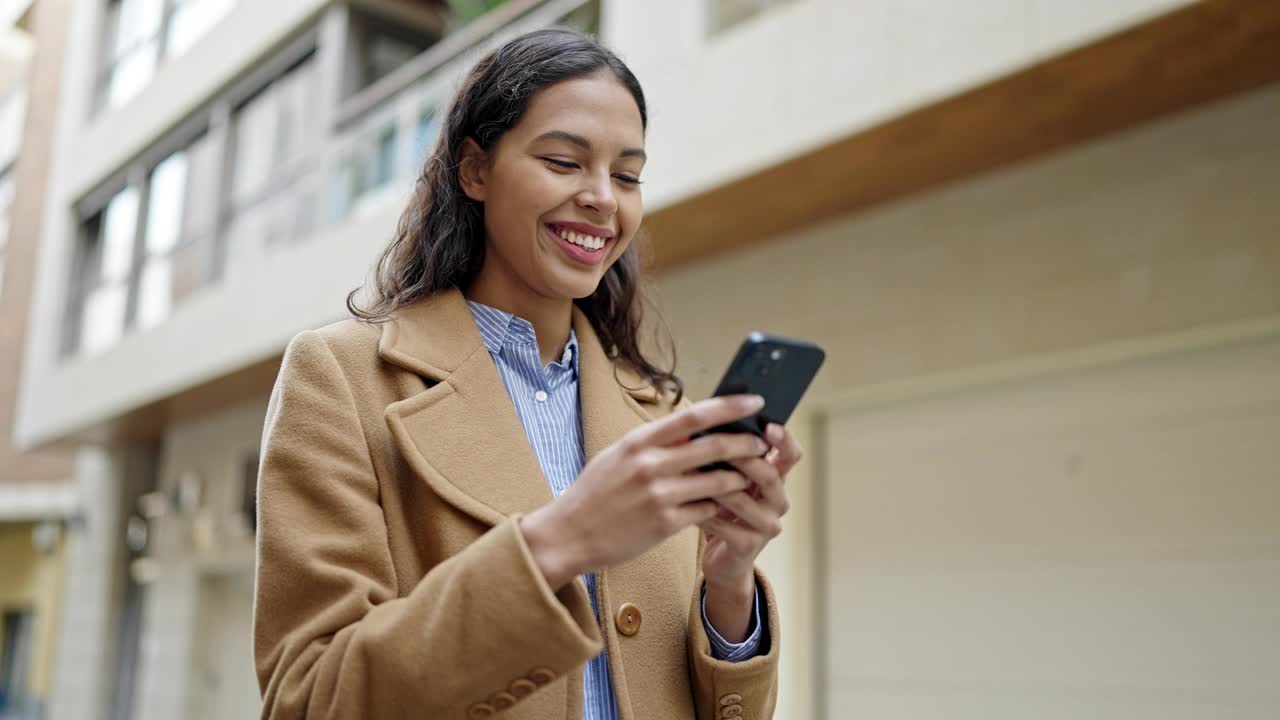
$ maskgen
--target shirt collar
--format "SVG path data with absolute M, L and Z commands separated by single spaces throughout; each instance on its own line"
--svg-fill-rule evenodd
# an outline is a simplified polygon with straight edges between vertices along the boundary
M 474 318 L 484 344 L 491 354 L 499 354 L 504 345 L 536 344 L 536 334 L 532 324 L 525 319 L 495 308 L 468 299 L 467 304 Z M 568 341 L 559 363 L 572 369 L 576 377 L 578 371 L 578 344 L 576 334 L 571 327 Z

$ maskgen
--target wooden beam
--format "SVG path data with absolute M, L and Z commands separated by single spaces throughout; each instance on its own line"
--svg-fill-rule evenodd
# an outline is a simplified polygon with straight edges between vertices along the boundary
M 1280 3 L 1273 0 L 1205 0 L 843 139 L 650 214 L 645 223 L 650 236 L 652 264 L 658 271 L 745 247 L 805 226 L 873 207 L 1156 120 L 1161 117 L 1280 80 Z

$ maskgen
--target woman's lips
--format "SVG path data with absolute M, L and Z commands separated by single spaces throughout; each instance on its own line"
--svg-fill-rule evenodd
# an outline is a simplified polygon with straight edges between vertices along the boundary
M 610 239 L 578 233 L 553 224 L 548 223 L 543 226 L 556 242 L 564 253 L 572 260 L 583 265 L 593 266 L 597 265 L 605 258 Z M 581 243 L 598 244 L 598 247 L 590 248 L 585 246 Z

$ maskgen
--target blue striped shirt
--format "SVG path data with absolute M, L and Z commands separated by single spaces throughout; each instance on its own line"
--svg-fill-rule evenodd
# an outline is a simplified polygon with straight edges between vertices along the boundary
M 579 407 L 577 338 L 572 331 L 560 360 L 543 367 L 534 328 L 528 321 L 492 307 L 469 301 L 469 306 L 485 345 L 493 360 L 554 496 L 558 497 L 573 484 L 585 464 Z M 619 716 L 605 653 L 601 652 L 586 664 L 584 690 L 584 720 L 616 720 Z M 706 619 L 704 606 L 702 620 L 716 658 L 736 662 L 756 656 L 763 630 L 759 615 L 759 594 L 758 589 L 749 637 L 741 644 L 730 643 L 722 638 Z M 599 618 L 595 589 L 596 581 L 593 573 L 583 576 L 594 611 Z

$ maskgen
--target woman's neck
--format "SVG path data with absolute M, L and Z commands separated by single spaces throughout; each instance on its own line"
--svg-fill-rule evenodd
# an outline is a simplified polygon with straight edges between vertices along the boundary
M 514 283 L 499 283 L 485 282 L 481 276 L 463 293 L 468 299 L 501 310 L 526 320 L 533 326 L 539 347 L 541 360 L 543 365 L 559 360 L 568 341 L 572 320 L 572 301 L 539 296 L 523 286 L 516 287 Z

